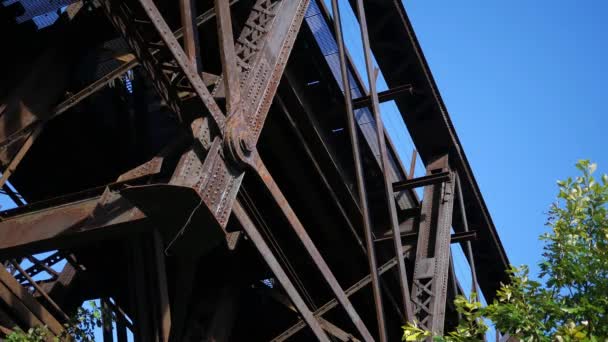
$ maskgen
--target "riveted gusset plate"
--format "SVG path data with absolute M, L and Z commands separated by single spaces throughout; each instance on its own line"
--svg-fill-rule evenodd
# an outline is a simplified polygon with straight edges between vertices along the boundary
M 260 0 L 254 6 L 241 36 L 237 41 L 236 46 L 242 86 L 241 108 L 254 143 L 257 141 L 297 34 L 301 25 L 308 1 L 282 1 Z M 224 229 L 226 225 L 244 173 L 228 163 L 219 145 L 217 149 L 211 148 L 202 163 L 199 155 L 193 150 L 184 155 L 178 166 L 175 179 L 182 179 L 180 182 L 190 179 L 185 185 L 194 187 L 218 222 Z M 191 182 L 198 177 L 197 182 Z

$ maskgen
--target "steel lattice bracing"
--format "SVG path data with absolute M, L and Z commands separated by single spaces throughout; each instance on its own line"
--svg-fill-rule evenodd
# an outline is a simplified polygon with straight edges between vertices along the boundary
M 132 333 L 136 341 L 262 340 L 389 341 L 400 339 L 399 326 L 414 319 L 437 333 L 454 326 L 458 318 L 449 302 L 461 290 L 451 268 L 450 244 L 466 244 L 474 276 L 487 298 L 491 298 L 508 262 L 400 1 L 351 1 L 352 11 L 358 16 L 369 90 L 362 81 L 343 41 L 341 19 L 348 11 L 341 2 L 333 1 L 331 11 L 319 0 L 181 0 L 177 3 L 148 0 L 67 1 L 55 14 L 58 21 L 44 28 L 24 19 L 47 7 L 30 0 L 0 5 L 4 32 L 14 32 L 4 44 L 15 53 L 3 56 L 0 84 L 0 185 L 19 207 L 0 212 L 0 334 L 45 324 L 58 337 L 64 324 L 87 299 L 99 299 L 102 311 L 116 323 L 103 328 L 103 341 L 126 341 Z M 382 126 L 380 102 L 395 101 L 428 173 L 414 177 L 415 154 L 409 171 L 400 160 L 399 148 Z M 382 72 L 390 88 L 379 92 L 375 83 Z M 414 190 L 424 186 L 422 199 Z

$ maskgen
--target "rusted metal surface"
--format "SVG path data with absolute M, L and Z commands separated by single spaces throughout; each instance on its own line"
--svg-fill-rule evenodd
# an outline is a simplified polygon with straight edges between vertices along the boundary
M 388 90 L 377 93 L 377 98 L 379 103 L 385 102 L 393 100 L 396 96 L 405 93 L 413 94 L 413 86 L 410 84 L 405 84 Z M 359 98 L 353 99 L 353 105 L 354 109 L 357 109 L 372 105 L 372 96 L 368 95 Z
M 437 334 L 443 333 L 447 295 L 447 287 L 450 256 L 450 230 L 452 223 L 452 218 L 455 182 L 453 173 L 449 168 L 447 155 L 426 166 L 428 175 L 438 170 L 449 173 L 449 179 L 444 182 L 427 185 L 424 190 L 424 200 L 422 204 L 421 220 L 416 247 L 416 261 L 413 279 L 412 294 L 412 300 L 414 304 L 414 313 L 420 326 Z
M 171 319 L 170 304 L 168 290 L 167 278 L 165 262 L 164 245 L 162 237 L 158 230 L 155 230 L 152 234 L 152 243 L 155 266 L 153 269 L 155 274 L 157 289 L 157 293 L 159 313 L 158 317 L 160 329 L 161 342 L 168 342 L 171 329 Z
M 58 276 L 55 270 L 50 267 L 62 260 L 64 260 L 64 256 L 62 252 L 56 252 L 41 260 L 39 260 L 33 256 L 29 256 L 25 257 L 33 264 L 24 271 L 31 277 L 35 276 L 41 272 L 45 271 L 54 276 Z M 15 278 L 18 282 L 23 283 L 27 280 L 24 273 L 15 275 Z
M 381 292 L 380 287 L 380 281 L 377 270 L 376 254 L 372 234 L 372 227 L 368 204 L 368 196 L 365 185 L 363 166 L 362 166 L 358 136 L 352 102 L 351 88 L 347 70 L 344 41 L 342 33 L 342 25 L 339 5 L 337 0 L 332 0 L 332 7 L 334 18 L 334 29 L 338 46 L 338 50 L 340 62 L 340 68 L 343 86 L 348 125 L 348 129 L 355 168 L 355 175 L 362 216 L 367 255 L 370 272 L 372 279 L 372 288 L 373 292 L 377 323 L 381 341 L 386 341 L 386 326 Z
M 466 254 L 471 270 L 471 274 L 472 286 L 471 291 L 477 293 L 478 293 L 478 286 L 477 275 L 474 258 L 474 255 L 471 243 L 469 239 L 465 244 L 466 248 Z M 458 174 L 455 175 L 456 187 L 456 192 L 457 192 L 460 214 L 465 233 L 469 232 L 468 222 L 466 214 L 464 199 L 462 192 L 462 188 Z
M 450 239 L 451 243 L 457 243 L 469 241 L 477 239 L 477 231 L 469 231 L 467 232 L 462 232 L 451 234 Z M 418 232 L 401 232 L 400 236 L 404 244 L 415 244 L 418 237 Z M 380 237 L 375 239 L 374 242 L 379 242 L 391 240 L 393 239 L 392 232 L 391 230 L 388 234 L 384 234 Z
M 477 254 L 485 257 L 476 259 L 480 285 L 487 288 L 486 299 L 491 301 L 501 282 L 507 281 L 504 271 L 509 265 L 508 257 L 500 241 L 497 231 L 477 183 L 465 152 L 429 67 L 402 2 L 390 0 L 375 0 L 374 5 L 367 8 L 367 18 L 382 18 L 382 20 L 369 20 L 369 27 L 371 48 L 389 88 L 393 88 L 408 82 L 415 86 L 416 97 L 406 93 L 394 99 L 397 106 L 419 153 L 422 162 L 427 165 L 444 153 L 449 153 L 452 161 L 454 170 L 458 170 L 462 184 L 463 196 L 467 204 L 469 223 L 483 228 L 480 232 L 480 240 L 475 245 Z M 463 230 L 461 222 L 455 222 L 455 230 Z M 354 10 L 355 0 L 349 0 Z
M 111 191 L 107 191 L 102 197 L 97 196 L 34 211 L 11 217 L 0 222 L 0 254 L 16 253 L 12 250 L 27 249 L 42 251 L 49 249 L 63 240 L 73 240 L 78 239 L 86 242 L 86 235 L 98 236 L 118 233 L 114 228 L 127 223 L 133 223 L 125 226 L 136 231 L 141 229 L 146 217 L 142 212 L 119 195 Z M 119 233 L 123 234 L 130 231 L 122 229 Z
M 215 123 L 220 129 L 224 127 L 224 116 L 217 105 L 190 61 L 186 57 L 185 53 L 155 5 L 151 0 L 143 0 L 139 1 L 142 11 L 138 12 L 145 17 L 140 19 L 132 17 L 135 15 L 125 2 L 106 0 L 101 2 L 106 13 L 112 23 L 132 49 L 140 62 L 149 74 L 158 93 L 166 102 L 168 107 L 182 120 L 182 101 L 175 87 L 172 83 L 172 79 L 177 78 L 187 83 L 187 85 L 198 98 L 209 112 Z M 139 23 L 150 23 L 156 31 L 157 36 L 161 43 L 152 45 L 149 41 L 144 40 L 143 35 L 140 31 L 144 29 Z M 169 60 L 158 60 L 153 53 L 157 50 L 162 50 L 157 56 L 169 56 Z
M 341 304 L 355 326 L 365 341 L 372 341 L 374 340 L 357 312 L 354 308 L 327 264 L 304 228 L 298 218 L 289 205 L 289 203 L 280 190 L 261 159 L 256 155 L 255 162 L 255 171 L 274 198 L 294 231 L 317 267 L 327 282 L 339 303 Z
M 264 259 L 281 284 L 283 288 L 288 294 L 292 302 L 303 317 L 304 320 L 311 329 L 317 338 L 321 341 L 330 341 L 324 332 L 316 318 L 313 315 L 285 273 L 270 249 L 259 233 L 257 229 L 247 214 L 238 202 L 235 201 L 234 212 L 249 237 L 254 243 Z
M 376 131 L 383 175 L 384 190 L 385 198 L 388 204 L 389 217 L 393 233 L 393 243 L 395 251 L 395 255 L 399 256 L 403 254 L 403 248 L 401 241 L 397 216 L 395 199 L 389 174 L 390 168 L 384 133 L 384 126 L 382 117 L 380 111 L 378 96 L 376 88 L 376 81 L 378 76 L 379 70 L 373 66 L 373 62 L 371 56 L 369 37 L 367 30 L 367 22 L 364 5 L 362 0 L 357 0 L 357 13 L 359 20 L 366 67 L 370 89 L 371 103 L 372 111 L 374 115 L 376 126 Z M 406 314 L 405 320 L 410 321 L 414 321 L 409 292 L 409 288 L 405 266 L 404 258 L 398 258 L 399 280 L 404 310 Z
M 11 260 L 11 265 L 22 275 L 27 279 L 28 283 L 34 287 L 37 293 L 41 295 L 53 308 L 58 315 L 66 322 L 70 319 L 68 315 L 64 313 L 57 303 L 45 292 L 37 282 L 33 280 L 29 274 L 25 270 L 24 271 L 16 260 Z
M 98 188 L 2 213 L 0 224 L 0 256 L 33 261 L 34 267 L 13 266 L 19 274 L 10 275 L 18 286 L 39 293 L 38 298 L 63 317 L 89 295 L 104 299 L 104 307 L 117 314 L 117 341 L 127 341 L 127 330 L 133 331 L 136 341 L 268 339 L 294 322 L 298 322 L 274 339 L 327 340 L 376 340 L 367 328 L 377 324 L 379 341 L 395 340 L 399 334 L 385 328 L 413 318 L 404 260 L 416 257 L 411 296 L 416 305 L 415 317 L 426 327 L 438 332 L 443 328 L 447 300 L 460 289 L 453 274 L 453 292 L 447 293 L 450 262 L 450 243 L 488 238 L 486 227 L 479 224 L 477 211 L 470 225 L 471 179 L 459 153 L 456 157 L 456 169 L 465 173 L 461 186 L 447 157 L 431 164 L 435 154 L 453 153 L 442 145 L 434 149 L 419 134 L 414 142 L 427 166 L 427 176 L 413 179 L 416 155 L 412 157 L 409 178 L 380 119 L 379 102 L 394 100 L 399 105 L 428 95 L 428 85 L 402 76 L 397 82 L 389 69 L 382 69 L 392 88 L 378 94 L 371 52 L 378 50 L 378 11 L 388 7 L 384 0 L 364 9 L 362 0 L 352 1 L 359 18 L 370 90 L 367 94 L 344 46 L 338 1 L 333 1 L 336 58 L 332 60 L 321 45 L 334 43 L 329 14 L 306 10 L 311 1 L 323 8 L 316 0 L 253 0 L 196 2 L 206 12 L 197 18 L 193 0 L 162 4 L 151 0 L 102 0 L 86 21 L 103 13 L 117 32 L 133 51 L 118 48 L 123 62 L 94 82 L 69 87 L 82 90 L 62 101 L 45 93 L 46 112 L 39 115 L 2 117 L 7 126 L 4 146 L 11 145 L 12 166 L 5 168 L 1 182 L 5 182 L 21 159 L 25 160 L 10 181 L 27 182 L 32 172 L 25 155 L 42 129 L 86 132 L 86 112 L 101 99 L 110 99 L 112 106 L 102 107 L 129 117 L 112 128 L 126 125 L 125 132 L 105 132 L 99 144 L 80 150 L 74 145 L 75 163 L 93 156 L 102 160 L 88 171 L 71 173 L 67 164 L 65 177 L 84 184 L 92 174 L 103 175 L 77 191 L 106 184 Z M 109 149 L 95 149 L 116 139 L 135 141 L 123 160 L 104 163 Z M 131 69 L 136 90 L 97 91 Z M 45 323 L 22 299 L 14 307 L 29 326 Z M 263 284 L 279 301 L 279 306 L 256 297 L 252 284 Z M 450 236 L 455 188 L 458 192 L 460 229 Z M 413 121 L 435 105 L 428 98 L 410 112 Z M 469 262 L 487 259 L 475 249 L 467 248 Z M 27 254 L 65 248 L 43 260 Z M 64 257 L 70 260 L 64 271 L 54 271 L 53 265 Z M 425 186 L 422 209 L 413 188 Z M 417 64 L 405 59 L 395 74 Z M 63 122 L 77 119 L 78 114 L 85 124 L 73 127 Z M 34 277 L 45 272 L 52 276 L 38 283 Z M 1 287 L 4 302 L 14 298 Z M 113 339 L 112 329 L 105 329 L 105 340 Z M 283 78 L 287 63 L 295 50 L 292 64 Z M 327 41 L 315 39 L 327 29 Z M 375 56 L 385 67 L 387 55 Z M 17 117 L 25 120 L 16 126 L 9 122 Z M 389 311 L 383 307 L 383 296 L 390 301 Z M 41 158 L 33 148 L 27 158 Z M 71 113 L 52 123 L 48 121 L 67 112 Z M 353 158 L 342 158 L 350 146 Z M 11 322 L 0 313 L 0 325 Z M 389 261 L 378 268 L 376 258 Z M 389 24 L 396 13 L 385 13 Z M 362 110 L 370 122 L 360 122 Z M 150 140 L 137 140 L 140 135 L 150 135 Z M 340 284 L 351 284 L 360 279 L 345 291 Z M 344 309 L 327 315 L 337 305 Z M 52 181 L 66 182 L 63 174 Z M 308 325 L 310 331 L 294 335 Z M 340 132 L 348 124 L 349 135 Z M 391 249 L 382 241 L 394 241 Z M 372 283 L 371 290 L 357 292 Z M 301 63 L 311 70 L 298 70 Z M 146 126 L 131 133 L 131 127 Z M 359 133 L 366 139 L 359 144 Z
M 399 182 L 393 183 L 393 191 L 397 192 L 419 187 L 423 187 L 429 185 L 445 182 L 450 180 L 450 172 L 439 172 L 434 174 L 428 174 L 424 176 L 418 178 L 410 179 Z
M 30 326 L 39 326 L 46 325 L 52 334 L 56 336 L 62 333 L 64 329 L 60 322 L 40 303 L 7 272 L 4 267 L 0 265 L 0 298 L 18 312 L 19 319 L 24 321 Z
M 239 41 L 241 45 L 236 45 L 236 53 L 241 71 L 242 93 L 246 95 L 246 100 L 238 102 L 238 107 L 231 113 L 226 126 L 213 115 L 214 123 L 224 135 L 224 141 L 220 136 L 213 137 L 213 143 L 208 145 L 212 138 L 208 122 L 202 131 L 193 131 L 197 138 L 208 152 L 203 162 L 194 150 L 183 156 L 174 174 L 175 184 L 195 184 L 195 189 L 201 196 L 206 207 L 221 227 L 226 227 L 232 206 L 244 174 L 242 167 L 251 162 L 250 157 L 254 149 L 278 84 L 279 79 L 290 52 L 307 5 L 307 1 L 289 1 L 284 3 L 279 1 L 260 0 L 253 8 Z M 234 106 L 239 91 L 234 82 L 234 62 L 231 51 L 230 36 L 222 35 L 222 58 L 224 70 L 233 70 L 227 82 L 232 84 L 229 95 L 229 105 Z M 222 8 L 223 17 L 219 22 L 220 26 L 230 18 L 226 8 Z M 277 15 L 281 20 L 274 20 Z M 227 78 L 225 74 L 220 80 Z
M 414 149 L 412 152 L 412 155 L 410 163 L 410 167 L 409 172 L 408 179 L 412 179 L 414 178 L 416 163 L 417 154 L 418 156 L 417 150 Z
M 199 39 L 198 28 L 195 22 L 196 12 L 196 2 L 192 0 L 180 0 L 179 3 L 183 33 L 184 52 L 195 70 L 200 73 L 202 70 Z
M 237 58 L 235 49 L 231 15 L 230 11 L 230 7 L 226 1 L 219 0 L 215 0 L 215 11 L 217 15 L 217 24 L 219 39 L 219 44 L 224 83 L 226 103 L 226 112 L 228 116 L 235 115 L 234 111 L 238 108 L 240 101 L 240 87 L 239 80 L 240 76 L 237 67 Z
M 305 326 L 301 320 L 273 339 L 272 340 L 273 342 L 284 341 L 298 332 Z M 350 296 L 363 288 L 371 283 L 371 275 L 368 275 L 345 290 L 345 295 Z M 339 305 L 339 302 L 335 299 L 333 299 L 326 303 L 314 312 L 315 315 L 320 317 Z M 390 270 L 397 265 L 397 258 L 395 257 L 379 267 L 377 272 L 381 275 Z

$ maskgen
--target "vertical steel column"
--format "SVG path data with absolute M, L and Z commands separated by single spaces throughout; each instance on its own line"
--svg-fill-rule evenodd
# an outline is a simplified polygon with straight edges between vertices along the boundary
M 341 19 L 339 5 L 337 0 L 332 0 L 332 7 L 334 18 L 334 28 L 338 47 L 341 75 L 344 91 L 345 103 L 347 115 L 348 129 L 355 166 L 355 174 L 360 205 L 361 205 L 363 225 L 366 245 L 368 262 L 372 281 L 372 288 L 374 299 L 378 329 L 380 337 L 380 341 L 386 341 L 386 330 L 379 276 L 378 274 L 374 243 L 372 233 L 372 228 L 367 199 L 367 192 L 365 187 L 363 170 L 359 148 L 357 125 L 353 109 L 351 89 L 348 75 L 343 37 L 341 25 Z
M 469 231 L 468 224 L 462 191 L 461 183 L 457 172 L 455 176 L 459 204 L 464 231 L 467 232 Z M 478 290 L 477 276 L 476 271 L 473 254 L 471 241 L 467 239 L 466 243 L 467 255 L 471 270 L 472 278 L 472 291 L 477 294 Z
M 453 290 L 453 295 L 455 299 L 457 297 L 459 293 L 458 288 L 458 283 L 455 272 L 454 266 L 452 249 L 450 247 L 450 254 L 449 275 L 450 279 L 451 277 L 451 282 Z M 457 312 L 458 321 L 462 320 L 462 314 L 459 312 Z
M 120 315 L 117 312 L 116 328 L 117 334 L 116 332 L 117 338 L 117 342 L 128 342 L 127 328 L 125 322 L 126 318 L 124 316 Z
M 171 328 L 171 317 L 167 281 L 165 262 L 164 247 L 161 235 L 158 230 L 154 230 L 152 238 L 153 252 L 155 264 L 154 270 L 157 286 L 157 294 L 159 311 L 157 319 L 159 322 L 160 333 L 162 342 L 168 342 Z
M 108 303 L 108 298 L 102 298 L 100 301 L 101 306 L 102 320 L 103 342 L 113 342 L 113 328 L 112 311 Z
M 200 50 L 198 28 L 195 21 L 196 15 L 196 9 L 195 0 L 179 0 L 181 19 L 183 30 L 183 39 L 184 51 L 187 57 L 196 71 L 200 74 L 202 70 L 202 64 L 200 56 Z
M 382 118 L 380 112 L 376 83 L 379 70 L 373 66 L 372 58 L 365 12 L 363 0 L 357 0 L 357 14 L 359 18 L 360 27 L 367 73 L 369 82 L 370 92 L 372 103 L 372 110 L 376 123 L 376 130 L 383 173 L 384 189 L 386 201 L 388 202 L 395 253 L 396 257 L 403 255 L 403 247 L 401 243 L 401 238 L 392 183 L 389 178 L 388 171 L 390 167 L 387 151 Z M 401 256 L 398 260 L 398 268 L 401 293 L 407 321 L 412 321 L 414 317 L 411 306 L 410 294 L 404 260 Z
M 438 171 L 449 172 L 450 176 L 447 180 L 425 186 L 422 204 L 420 224 L 416 249 L 416 259 L 412 292 L 412 300 L 415 305 L 415 311 L 416 319 L 422 327 L 438 334 L 442 334 L 444 325 L 450 258 L 450 228 L 452 224 L 452 219 L 454 199 L 454 186 L 453 173 L 449 171 L 448 158 L 446 154 L 427 166 L 427 175 L 431 175 Z
M 129 274 L 131 277 L 129 284 L 134 307 L 134 318 L 133 323 L 135 327 L 134 336 L 134 340 L 137 342 L 151 341 L 152 339 L 150 323 L 147 308 L 149 308 L 149 304 L 147 296 L 147 286 L 145 278 L 146 269 L 142 254 L 142 249 L 140 240 L 141 238 L 139 235 L 137 238 L 133 238 L 127 248 L 130 257 L 129 264 Z

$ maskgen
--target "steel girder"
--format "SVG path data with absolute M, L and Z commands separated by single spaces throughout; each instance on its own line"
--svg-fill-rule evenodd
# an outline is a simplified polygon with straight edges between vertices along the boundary
M 133 279 L 138 312 L 134 314 L 140 339 L 168 340 L 172 329 L 164 266 L 161 251 L 167 247 L 167 236 L 175 235 L 175 231 L 167 233 L 154 227 L 153 223 L 175 222 L 187 215 L 189 219 L 177 233 L 178 244 L 192 238 L 201 223 L 213 223 L 204 235 L 214 243 L 224 238 L 230 240 L 239 236 L 225 230 L 232 211 L 280 282 L 298 311 L 319 340 L 327 340 L 326 331 L 342 340 L 351 336 L 320 316 L 323 310 L 310 310 L 236 197 L 245 173 L 256 175 L 280 209 L 336 297 L 323 308 L 327 311 L 338 303 L 343 306 L 364 341 L 374 340 L 347 297 L 395 265 L 399 265 L 399 277 L 406 313 L 410 307 L 400 230 L 392 190 L 397 191 L 425 185 L 425 195 L 420 220 L 412 296 L 416 317 L 428 328 L 438 332 L 442 330 L 447 293 L 450 233 L 454 188 L 454 172 L 449 168 L 447 156 L 428 166 L 428 177 L 389 185 L 387 155 L 382 126 L 377 127 L 386 192 L 392 218 L 392 236 L 398 257 L 376 270 L 375 263 L 370 262 L 372 274 L 350 289 L 344 291 L 271 175 L 255 148 L 304 14 L 308 1 L 258 0 L 254 5 L 239 38 L 233 41 L 230 7 L 227 2 L 215 0 L 222 74 L 205 78 L 196 49 L 195 27 L 192 19 L 184 31 L 185 49 L 177 42 L 178 33 L 172 33 L 163 16 L 151 0 L 114 1 L 102 0 L 102 7 L 112 23 L 131 47 L 137 60 L 132 57 L 118 69 L 83 90 L 76 100 L 86 97 L 111 79 L 140 63 L 146 71 L 163 101 L 190 130 L 194 141 L 179 160 L 166 183 L 152 181 L 139 184 L 142 179 L 151 180 L 161 172 L 164 158 L 158 157 L 123 175 L 105 189 L 102 196 L 86 196 L 76 201 L 66 200 L 52 204 L 48 207 L 9 217 L 0 223 L 0 234 L 11 238 L 1 241 L 0 253 L 8 254 L 45 249 L 67 240 L 77 241 L 112 233 L 124 234 L 128 226 L 132 233 L 147 231 L 155 254 L 146 256 L 143 246 L 134 245 L 131 257 L 132 268 L 146 270 Z M 371 94 L 358 99 L 345 98 L 351 107 L 372 106 L 379 121 L 378 102 L 413 90 L 409 84 L 378 95 L 372 85 Z M 161 207 L 175 197 L 181 209 L 169 215 Z M 374 83 L 369 56 L 370 50 L 368 41 L 365 48 L 370 82 Z M 368 253 L 373 255 L 373 244 L 378 241 L 368 231 Z M 300 323 L 275 340 L 282 340 L 304 326 Z M 172 240 L 168 245 L 173 251 L 188 250 L 188 244 L 174 245 Z M 147 281 L 156 284 L 148 293 L 137 293 Z M 151 312 L 142 312 L 148 300 L 155 297 Z M 71 101 L 51 115 L 57 115 L 74 105 Z M 197 114 L 190 111 L 192 98 L 196 102 Z M 376 301 L 381 304 L 381 296 L 377 290 Z M 365 16 L 359 0 L 359 14 Z M 147 258 L 154 260 L 154 264 L 143 262 Z M 343 50 L 341 65 L 346 64 Z M 379 324 L 381 340 L 383 324 Z

